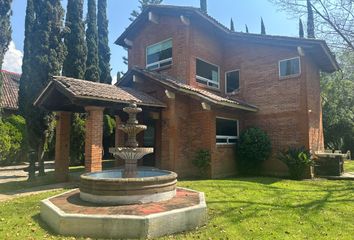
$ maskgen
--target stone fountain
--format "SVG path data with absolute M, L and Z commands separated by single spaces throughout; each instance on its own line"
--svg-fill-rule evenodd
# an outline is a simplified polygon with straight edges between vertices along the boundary
M 177 174 L 173 172 L 151 168 L 138 168 L 138 160 L 148 154 L 153 153 L 153 148 L 148 148 L 140 147 L 136 139 L 136 135 L 147 128 L 145 125 L 140 125 L 135 116 L 143 110 L 135 104 L 131 104 L 122 110 L 130 116 L 126 124 L 123 124 L 117 127 L 128 135 L 126 147 L 120 147 L 110 148 L 110 152 L 115 156 L 117 156 L 124 160 L 125 164 L 123 169 L 105 171 L 94 173 L 86 173 L 81 176 L 80 193 L 81 199 L 89 202 L 112 205 L 117 204 L 129 204 L 155 202 L 171 199 L 176 195 Z
M 123 109 L 129 116 L 128 122 L 117 127 L 129 135 L 125 147 L 110 148 L 110 152 L 125 160 L 124 168 L 84 174 L 81 176 L 80 189 L 75 189 L 41 201 L 41 218 L 58 234 L 81 237 L 100 238 L 136 239 L 160 237 L 166 235 L 184 231 L 192 230 L 205 224 L 207 215 L 205 199 L 203 193 L 183 188 L 176 188 L 177 176 L 174 172 L 152 168 L 139 168 L 137 162 L 145 155 L 153 152 L 153 148 L 139 147 L 136 138 L 137 134 L 147 128 L 143 125 L 139 125 L 136 116 L 142 110 L 133 103 Z

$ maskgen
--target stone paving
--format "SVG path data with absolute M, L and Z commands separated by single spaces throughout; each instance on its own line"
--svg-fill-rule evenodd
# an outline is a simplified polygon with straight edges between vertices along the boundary
M 167 211 L 189 207 L 199 204 L 199 193 L 185 189 L 178 188 L 177 192 L 175 197 L 169 200 L 160 202 L 153 203 L 137 204 L 129 205 L 107 206 L 99 206 L 99 205 L 87 202 L 81 200 L 79 196 L 79 190 L 71 191 L 62 195 L 57 196 L 50 199 L 53 204 L 60 207 L 60 209 L 66 213 L 73 214 L 80 214 L 103 215 L 124 215 L 145 216 L 151 214 L 166 212 Z

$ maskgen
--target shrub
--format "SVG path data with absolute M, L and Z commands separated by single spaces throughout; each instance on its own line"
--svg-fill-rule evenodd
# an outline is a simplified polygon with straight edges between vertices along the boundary
M 242 132 L 240 136 L 239 143 L 236 150 L 237 152 L 237 163 L 239 170 L 241 174 L 248 175 L 259 174 L 261 167 L 262 163 L 270 157 L 272 147 L 271 146 L 271 142 L 267 134 L 263 130 L 254 127 L 246 129 Z
M 0 120 L 0 165 L 10 165 L 21 161 L 21 150 L 24 146 L 25 126 L 25 122 L 24 118 L 18 115 L 11 115 L 11 116 Z
M 72 115 L 72 117 L 71 136 L 70 137 L 71 144 L 70 149 L 70 164 L 75 165 L 84 164 L 85 141 L 85 119 L 83 114 L 80 114 L 76 113 Z
M 193 165 L 197 167 L 199 171 L 201 177 L 207 177 L 208 169 L 211 163 L 211 156 L 209 151 L 201 149 L 196 152 L 194 157 L 192 161 Z
M 304 178 L 305 170 L 314 163 L 310 156 L 310 152 L 303 147 L 298 148 L 290 147 L 289 146 L 288 150 L 280 152 L 277 157 L 288 166 L 289 170 L 290 178 L 298 180 Z

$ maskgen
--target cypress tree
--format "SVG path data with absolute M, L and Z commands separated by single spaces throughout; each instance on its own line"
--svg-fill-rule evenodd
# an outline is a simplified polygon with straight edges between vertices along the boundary
M 99 78 L 98 47 L 98 37 L 97 26 L 96 9 L 96 5 L 95 0 L 88 0 L 88 5 L 87 20 L 86 39 L 88 52 L 86 64 L 86 68 L 85 79 L 87 80 L 99 82 Z
M 247 25 L 246 23 L 245 28 L 246 33 L 249 33 L 249 30 Z
M 64 36 L 64 42 L 68 53 L 65 58 L 63 65 L 63 70 L 62 72 L 64 76 L 72 77 L 74 78 L 83 79 L 85 74 L 86 67 L 87 49 L 85 38 L 85 26 L 83 20 L 83 0 L 68 0 L 67 5 L 67 9 L 65 25 L 67 31 Z
M 103 83 L 111 84 L 112 80 L 110 72 L 111 71 L 110 64 L 110 50 L 108 44 L 108 23 L 106 11 L 107 7 L 107 0 L 98 0 L 98 11 L 97 15 L 98 35 L 98 50 L 99 62 L 100 78 L 100 82 Z
M 12 14 L 11 7 L 12 0 L 1 0 L 0 3 L 0 54 L 0 69 L 1 69 L 4 57 L 5 54 L 8 49 L 8 46 L 11 40 L 11 33 L 12 33 L 11 29 L 11 25 L 10 18 Z
M 261 34 L 265 35 L 266 33 L 265 26 L 263 20 L 263 18 L 261 18 Z
M 48 144 L 49 137 L 52 132 L 53 115 L 44 110 L 32 105 L 39 92 L 46 86 L 51 75 L 59 75 L 65 54 L 65 48 L 62 40 L 63 30 L 63 19 L 64 13 L 59 0 L 29 0 L 27 5 L 26 28 L 25 45 L 26 61 L 24 61 L 23 71 L 21 81 L 22 87 L 20 87 L 20 103 L 23 114 L 26 120 L 26 130 L 28 139 L 29 147 L 36 151 L 40 169 L 39 174 L 44 176 L 44 163 L 45 151 Z
M 314 27 L 314 19 L 312 7 L 310 0 L 307 0 L 307 12 L 308 16 L 307 23 L 307 37 L 310 38 L 315 38 Z
M 64 36 L 64 42 L 68 52 L 63 64 L 63 75 L 74 78 L 83 79 L 85 75 L 87 55 L 87 48 L 85 38 L 85 25 L 83 21 L 83 0 L 68 0 L 65 26 L 67 31 Z M 84 157 L 84 137 L 85 133 L 84 122 L 85 122 L 84 117 L 77 113 L 72 115 L 72 125 L 70 135 L 70 160 L 81 162 Z
M 230 24 L 230 29 L 233 33 L 235 31 L 233 19 L 231 17 Z
M 304 38 L 304 33 L 303 24 L 301 18 L 299 20 L 299 36 L 300 38 Z
M 200 7 L 201 11 L 204 11 L 202 12 L 207 13 L 207 0 L 200 0 Z

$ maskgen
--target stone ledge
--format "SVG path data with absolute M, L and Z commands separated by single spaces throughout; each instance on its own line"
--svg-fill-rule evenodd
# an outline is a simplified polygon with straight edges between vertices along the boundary
M 75 202 L 69 198 L 74 198 L 78 193 L 77 189 L 46 199 L 41 202 L 41 218 L 57 233 L 62 235 L 86 237 L 101 238 L 153 238 L 185 231 L 191 230 L 203 225 L 206 223 L 207 214 L 204 193 L 194 191 L 187 189 L 179 188 L 176 190 L 184 193 L 179 195 L 180 201 L 187 201 L 188 193 L 198 196 L 198 201 L 191 203 L 187 207 L 185 202 L 179 207 L 174 204 L 174 209 L 163 209 L 164 205 L 169 206 L 171 200 L 158 203 L 159 210 L 154 209 L 157 205 L 151 205 L 151 213 L 145 209 L 144 214 L 136 214 L 135 209 L 129 215 L 128 206 L 101 206 L 87 206 L 84 202 L 79 213 L 74 213 L 69 211 L 67 206 L 65 208 L 61 206 L 60 201 L 64 204 L 70 205 L 81 204 Z M 132 210 L 138 207 L 145 207 L 144 203 L 143 205 L 135 205 L 131 206 Z M 101 207 L 104 214 L 99 214 Z M 120 210 L 124 214 L 118 214 Z M 107 210 L 111 211 L 111 215 Z

